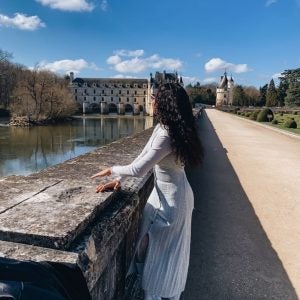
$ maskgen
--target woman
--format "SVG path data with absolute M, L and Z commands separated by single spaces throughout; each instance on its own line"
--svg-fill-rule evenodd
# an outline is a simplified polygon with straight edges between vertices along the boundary
M 124 166 L 114 166 L 95 174 L 92 178 L 112 175 L 116 175 L 117 179 L 107 183 L 98 185 L 95 191 L 100 192 L 113 188 L 117 190 L 123 177 L 130 176 L 143 176 L 153 168 L 155 181 L 154 188 L 144 208 L 135 257 L 135 264 L 142 275 L 142 286 L 145 292 L 145 300 L 151 300 L 165 298 L 175 300 L 179 299 L 181 294 L 185 287 L 188 269 L 190 249 L 191 223 L 194 200 L 193 193 L 185 175 L 184 166 L 193 166 L 202 162 L 203 152 L 202 146 L 197 134 L 193 115 L 188 95 L 182 86 L 176 83 L 168 83 L 159 86 L 157 93 L 153 98 L 154 112 L 158 123 L 142 152 L 131 164 Z

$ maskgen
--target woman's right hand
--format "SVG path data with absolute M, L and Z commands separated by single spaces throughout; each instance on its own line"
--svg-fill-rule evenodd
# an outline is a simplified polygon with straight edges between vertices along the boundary
M 97 173 L 92 176 L 91 175 L 91 179 L 93 179 L 99 177 L 109 176 L 113 173 L 112 172 L 111 168 L 107 168 Z

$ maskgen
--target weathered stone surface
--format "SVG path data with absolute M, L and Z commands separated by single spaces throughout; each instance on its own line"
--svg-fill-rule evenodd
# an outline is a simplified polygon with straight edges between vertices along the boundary
M 45 170 L 25 177 L 21 176 L 10 176 L 0 180 L 0 256 L 20 260 L 49 261 L 76 264 L 80 267 L 82 271 L 93 299 L 124 299 L 125 274 L 133 255 L 141 212 L 153 187 L 153 177 L 150 172 L 142 178 L 126 178 L 122 184 L 122 189 L 116 192 L 111 192 L 95 194 L 96 183 L 89 178 L 101 169 L 116 164 L 126 164 L 131 162 L 139 153 L 147 141 L 152 131 L 151 129 L 134 136 L 120 140 L 91 152 Z
M 0 257 L 8 258 L 18 260 L 31 260 L 39 262 L 40 261 L 47 261 L 68 263 L 72 264 L 76 264 L 78 257 L 78 253 L 68 252 L 45 248 L 29 245 L 4 241 L 0 241 Z
M 75 238 L 82 233 L 85 229 L 112 200 L 111 193 L 95 194 L 95 183 L 89 178 L 92 174 L 105 167 L 120 163 L 125 164 L 130 162 L 137 154 L 145 142 L 146 133 L 129 139 L 124 139 L 98 149 L 88 154 L 80 156 L 68 161 L 27 177 L 15 176 L 8 177 L 0 182 L 0 239 L 59 249 L 67 249 Z M 129 178 L 124 183 L 123 188 L 133 190 L 142 179 Z

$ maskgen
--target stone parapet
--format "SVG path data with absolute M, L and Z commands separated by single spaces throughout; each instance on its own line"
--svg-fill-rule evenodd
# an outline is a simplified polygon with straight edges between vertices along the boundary
M 91 295 L 93 299 L 123 299 L 124 293 L 125 275 L 132 257 L 141 213 L 148 197 L 153 187 L 153 177 L 150 172 L 142 178 L 126 178 L 122 184 L 122 189 L 116 192 L 95 193 L 96 184 L 89 177 L 103 168 L 116 164 L 128 164 L 138 155 L 150 136 L 152 128 L 131 137 L 122 139 L 100 148 L 94 151 L 67 161 L 26 177 L 22 176 L 12 176 L 0 179 L 0 256 L 9 259 L 58 262 L 78 265 L 82 271 Z

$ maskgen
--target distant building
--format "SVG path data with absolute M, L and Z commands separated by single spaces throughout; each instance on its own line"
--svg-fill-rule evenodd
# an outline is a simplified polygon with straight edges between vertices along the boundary
M 101 78 L 74 78 L 74 73 L 70 72 L 70 88 L 76 102 L 83 106 L 83 112 L 98 112 L 102 114 L 106 114 L 112 112 L 123 114 L 126 112 L 131 112 L 134 114 L 140 114 L 140 112 L 146 112 L 146 103 L 148 102 L 149 88 L 149 83 L 147 79 L 133 79 Z
M 74 73 L 70 72 L 70 88 L 75 101 L 81 106 L 82 104 L 83 112 L 97 112 L 104 114 L 115 112 L 113 113 L 123 114 L 127 112 L 131 112 L 134 114 L 139 114 L 142 112 L 146 114 L 153 115 L 150 99 L 150 94 L 154 92 L 161 83 L 173 82 L 177 82 L 183 85 L 182 77 L 178 77 L 177 72 L 173 73 L 166 73 L 165 71 L 161 73 L 156 71 L 154 79 L 150 73 L 150 79 L 134 79 L 112 78 L 74 78 Z
M 216 91 L 216 106 L 228 105 L 232 105 L 233 99 L 233 95 L 234 81 L 231 75 L 230 79 L 227 78 L 227 74 L 225 70 L 224 76 L 221 76 L 219 84 Z

